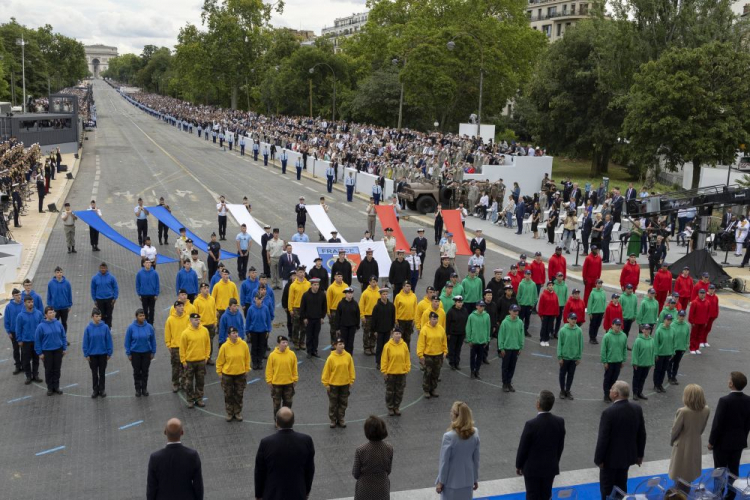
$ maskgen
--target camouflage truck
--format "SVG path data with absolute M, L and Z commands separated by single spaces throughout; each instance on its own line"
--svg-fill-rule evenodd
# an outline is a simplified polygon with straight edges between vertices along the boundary
M 435 181 L 420 179 L 419 181 L 411 182 L 405 186 L 404 190 L 399 195 L 400 199 L 405 199 L 409 209 L 417 211 L 422 214 L 435 213 L 439 201 L 443 207 L 449 206 L 454 191 L 447 187 L 442 187 Z

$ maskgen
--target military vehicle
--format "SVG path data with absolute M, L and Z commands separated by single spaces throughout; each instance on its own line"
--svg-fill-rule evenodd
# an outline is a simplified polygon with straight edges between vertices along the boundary
M 422 214 L 435 213 L 439 201 L 444 207 L 449 206 L 453 193 L 451 189 L 447 187 L 440 187 L 437 182 L 424 179 L 420 179 L 419 181 L 411 182 L 405 186 L 404 190 L 399 195 L 400 199 L 405 199 L 409 209 L 417 211 Z

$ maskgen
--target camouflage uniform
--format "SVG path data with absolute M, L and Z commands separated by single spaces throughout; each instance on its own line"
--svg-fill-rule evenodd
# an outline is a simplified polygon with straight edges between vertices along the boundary
M 170 358 L 172 370 L 172 384 L 180 389 L 184 388 L 185 384 L 185 376 L 183 367 L 180 359 L 179 348 L 170 348 Z
M 206 370 L 206 365 L 205 361 L 188 361 L 185 371 L 185 390 L 188 401 L 194 401 L 196 402 L 202 400 L 204 393 L 204 385 Z
M 214 325 L 203 325 L 207 329 L 209 334 L 210 348 L 209 359 L 212 359 L 213 353 L 213 342 L 214 338 L 216 335 L 216 326 Z
M 297 349 L 305 350 L 305 345 L 306 331 L 301 314 L 300 308 L 294 308 L 292 315 L 293 321 L 292 342 L 295 346 L 296 350 Z
M 386 388 L 385 400 L 388 409 L 399 409 L 402 401 L 406 382 L 406 374 L 395 375 L 393 374 L 388 374 L 385 382 Z
M 283 406 L 290 408 L 292 407 L 293 399 L 295 393 L 294 384 L 287 384 L 285 385 L 272 385 L 271 395 L 273 402 L 273 409 L 274 420 L 279 409 Z
M 399 327 L 401 328 L 402 334 L 402 339 L 406 344 L 410 351 L 410 338 L 413 333 L 414 329 L 414 321 L 410 320 L 398 320 L 397 322 Z
M 372 330 L 372 316 L 366 316 L 363 325 L 363 346 L 364 350 L 374 350 L 376 346 L 376 334 Z
M 443 356 L 441 355 L 434 356 L 424 355 L 424 368 L 422 388 L 425 393 L 431 393 L 435 391 L 437 387 L 441 369 L 443 362 Z
M 235 416 L 241 413 L 243 405 L 243 397 L 245 388 L 247 383 L 245 374 L 233 375 L 229 375 L 223 374 L 221 377 L 221 383 L 224 393 L 226 411 L 227 415 Z
M 350 393 L 350 389 L 349 385 L 339 386 L 330 385 L 328 393 L 329 401 L 329 418 L 332 423 L 340 422 L 341 423 L 345 422 L 345 413 L 348 406 L 348 400 Z
M 329 311 L 330 315 L 329 324 L 330 322 L 330 327 L 331 345 L 334 345 L 335 341 L 338 336 L 336 332 L 338 330 L 337 317 L 337 311 L 333 310 Z

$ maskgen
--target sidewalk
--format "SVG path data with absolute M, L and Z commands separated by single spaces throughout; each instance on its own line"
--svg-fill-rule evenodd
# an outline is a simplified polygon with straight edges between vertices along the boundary
M 75 159 L 74 154 L 62 154 L 62 164 L 68 165 L 68 172 L 57 173 L 55 180 L 51 181 L 49 193 L 44 198 L 44 213 L 38 213 L 38 198 L 35 184 L 32 190 L 32 195 L 27 204 L 26 214 L 19 217 L 20 228 L 10 227 L 13 235 L 13 240 L 23 245 L 20 266 L 5 285 L 5 289 L 0 291 L 2 295 L 0 299 L 9 299 L 13 288 L 20 288 L 23 281 L 27 278 L 33 278 L 42 256 L 53 227 L 60 214 L 47 211 L 47 205 L 54 203 L 60 211 L 76 177 L 82 156 L 82 150 L 79 150 L 79 159 Z M 74 179 L 67 179 L 67 173 L 72 173 Z

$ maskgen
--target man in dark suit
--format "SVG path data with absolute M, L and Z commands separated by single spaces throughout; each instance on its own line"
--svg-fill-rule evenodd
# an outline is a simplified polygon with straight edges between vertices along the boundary
M 603 263 L 608 263 L 610 255 L 610 245 L 612 237 L 612 233 L 614 224 L 609 213 L 605 217 L 605 221 L 604 226 L 602 232 L 602 241 Z
M 283 280 L 287 280 L 292 271 L 296 270 L 300 264 L 300 260 L 296 254 L 292 253 L 292 244 L 287 244 L 285 253 L 280 256 L 279 261 L 279 275 Z
M 628 468 L 635 464 L 641 466 L 643 459 L 646 441 L 646 430 L 642 410 L 640 406 L 629 401 L 630 387 L 626 382 L 619 380 L 611 387 L 609 397 L 614 403 L 602 412 L 594 460 L 600 471 L 600 485 L 601 499 L 605 500 L 616 486 L 627 492 Z
M 580 206 L 582 197 L 582 193 L 579 188 L 578 183 L 574 183 L 571 189 L 569 196 L 569 201 L 575 204 L 576 207 Z
M 276 425 L 278 432 L 261 440 L 256 456 L 254 478 L 256 500 L 305 500 L 310 494 L 315 470 L 314 459 L 315 452 L 312 438 L 308 435 L 295 432 L 292 428 L 294 423 L 294 414 L 290 408 L 282 407 L 276 414 Z
M 559 461 L 563 451 L 566 431 L 564 419 L 550 413 L 556 399 L 552 392 L 543 389 L 537 399 L 536 406 L 538 413 L 535 418 L 527 421 L 521 436 L 516 458 L 516 474 L 524 476 L 527 500 L 548 500 L 551 496 L 554 477 L 559 474 Z
M 196 451 L 182 445 L 180 441 L 183 431 L 180 419 L 172 418 L 167 423 L 164 433 L 167 437 L 168 442 L 165 448 L 151 454 L 148 465 L 147 500 L 170 500 L 174 499 L 189 500 L 203 500 L 204 492 L 200 457 Z
M 621 195 L 619 188 L 615 188 L 613 192 L 612 213 L 612 218 L 615 223 L 621 223 L 621 219 L 624 203 L 624 199 Z
M 747 438 L 750 431 L 750 397 L 742 392 L 747 384 L 747 377 L 742 372 L 731 372 L 728 386 L 730 390 L 730 394 L 720 398 L 716 409 L 708 443 L 708 449 L 713 451 L 714 467 L 725 467 L 736 477 L 739 473 L 739 465 L 743 449 L 747 447 Z M 733 498 L 735 493 L 731 492 L 727 498 Z

